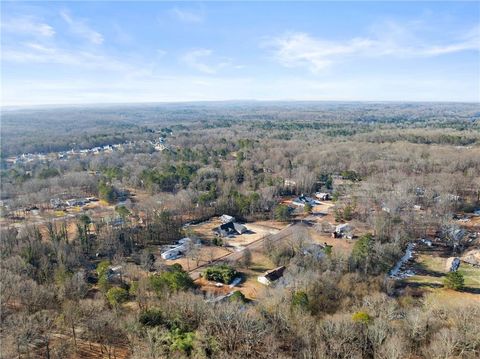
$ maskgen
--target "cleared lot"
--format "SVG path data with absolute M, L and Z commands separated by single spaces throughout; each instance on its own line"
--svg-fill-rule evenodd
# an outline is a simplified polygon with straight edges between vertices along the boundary
M 164 260 L 165 263 L 169 265 L 176 263 L 180 264 L 185 269 L 192 272 L 192 278 L 197 279 L 200 271 L 196 271 L 197 267 L 202 267 L 216 261 L 223 259 L 235 260 L 241 258 L 243 255 L 242 251 L 246 248 L 261 242 L 262 239 L 269 235 L 280 232 L 279 226 L 284 224 L 272 221 L 264 221 L 244 224 L 249 232 L 240 235 L 236 235 L 228 237 L 222 237 L 223 245 L 215 245 L 213 240 L 217 237 L 213 229 L 220 226 L 221 222 L 219 218 L 213 218 L 209 220 L 198 224 L 186 226 L 186 231 L 189 236 L 201 239 L 202 243 L 194 252 L 178 258 L 170 260 Z M 162 261 L 160 256 L 163 249 L 159 248 L 155 253 L 158 260 Z

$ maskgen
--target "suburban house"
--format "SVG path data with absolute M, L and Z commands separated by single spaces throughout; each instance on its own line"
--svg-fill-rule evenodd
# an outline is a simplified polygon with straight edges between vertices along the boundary
M 308 197 L 302 194 L 302 195 L 296 198 L 292 201 L 292 204 L 303 207 L 304 206 L 307 204 L 314 206 L 320 204 L 320 202 L 310 197 Z
M 262 276 L 258 276 L 257 280 L 261 283 L 268 286 L 269 285 L 276 281 L 283 276 L 284 271 L 286 268 L 285 266 L 281 266 L 266 272 Z
M 243 225 L 235 222 L 234 224 L 233 222 L 234 228 L 237 234 L 242 234 L 247 232 L 249 230 L 246 228 L 247 227 Z
M 316 192 L 314 196 L 320 200 L 330 200 L 331 198 L 330 193 L 324 192 Z
M 224 215 L 220 216 L 220 219 L 223 224 L 231 222 L 234 222 L 235 220 L 236 219 L 232 216 L 226 214 L 222 214 Z
M 177 244 L 181 245 L 185 245 L 185 244 L 193 242 L 192 241 L 192 239 L 188 237 L 184 237 L 186 238 L 183 238 L 177 241 Z M 199 244 L 200 242 L 201 241 L 197 240 L 195 242 L 194 240 L 195 244 Z
M 212 230 L 215 232 L 219 235 L 223 237 L 230 236 L 228 235 L 242 234 L 248 231 L 248 230 L 244 225 L 234 222 L 227 222 L 229 223 L 224 223 L 218 227 Z
M 70 199 L 66 201 L 66 204 L 71 207 L 76 206 L 82 206 L 86 204 L 87 203 L 86 199 Z
M 352 235 L 352 233 L 353 227 L 347 223 L 345 223 L 343 224 L 337 225 L 333 234 L 331 235 L 335 238 L 339 238 L 346 237 L 350 239 L 353 238 Z
M 162 259 L 166 260 L 173 259 L 174 259 L 184 254 L 185 252 L 185 247 L 182 243 L 182 245 L 171 248 L 162 253 L 161 254 Z
M 161 254 L 162 259 L 168 260 L 169 259 L 175 259 L 185 254 L 185 253 L 189 248 L 189 244 L 194 244 L 192 245 L 198 246 L 201 244 L 200 240 L 194 240 L 190 238 L 186 237 L 177 241 L 177 245 L 169 246 L 167 250 L 162 253 Z

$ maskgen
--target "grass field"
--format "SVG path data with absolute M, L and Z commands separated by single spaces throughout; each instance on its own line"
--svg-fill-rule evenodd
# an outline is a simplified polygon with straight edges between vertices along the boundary
M 448 272 L 446 265 L 448 258 L 430 254 L 423 253 L 417 255 L 415 259 L 414 270 L 417 274 L 406 279 L 405 282 L 411 284 L 416 284 L 422 287 L 428 287 L 434 289 L 438 289 L 444 292 L 448 292 L 443 287 L 443 281 L 444 277 Z M 464 276 L 465 284 L 464 282 L 465 287 L 462 293 L 470 293 L 476 296 L 480 299 L 480 268 L 462 262 L 458 271 Z

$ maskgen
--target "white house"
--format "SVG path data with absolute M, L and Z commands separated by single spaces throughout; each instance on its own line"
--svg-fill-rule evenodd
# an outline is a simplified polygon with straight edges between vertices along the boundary
M 170 259 L 174 259 L 184 254 L 185 250 L 185 247 L 182 245 L 175 247 L 168 250 L 167 250 L 161 254 L 162 259 L 168 260 Z
M 335 231 L 338 234 L 344 234 L 351 231 L 352 229 L 352 228 L 348 223 L 344 223 L 336 226 Z
M 331 196 L 330 198 L 330 193 L 324 192 L 316 192 L 315 195 L 318 199 L 323 200 L 330 200 Z
M 220 218 L 221 222 L 225 224 L 225 223 L 234 222 L 235 220 L 236 219 L 232 216 L 225 214 L 223 214 Z
M 302 195 L 296 198 L 292 201 L 292 204 L 300 207 L 304 207 L 307 204 L 311 205 L 312 207 L 316 205 L 320 204 L 320 202 L 310 197 L 308 197 L 302 194 Z
M 179 245 L 183 245 L 187 243 L 193 241 L 190 238 L 186 237 L 184 238 L 183 238 L 177 241 L 177 242 Z

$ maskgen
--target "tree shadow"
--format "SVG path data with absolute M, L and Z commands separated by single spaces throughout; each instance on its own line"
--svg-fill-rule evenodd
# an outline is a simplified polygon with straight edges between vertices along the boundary
M 480 288 L 466 287 L 459 291 L 461 292 L 473 294 L 480 294 Z
M 321 212 L 313 212 L 309 215 L 317 217 L 323 217 L 327 215 L 329 213 Z
M 401 286 L 399 286 L 399 289 L 406 288 L 413 288 L 417 289 L 424 288 L 430 288 L 435 289 L 442 288 L 446 287 L 444 285 L 440 283 L 426 282 L 403 282 Z M 466 287 L 465 287 L 460 290 L 458 290 L 458 292 L 465 293 L 480 295 L 480 288 Z
M 443 286 L 443 284 L 430 282 L 405 282 L 403 283 L 405 288 L 409 287 L 412 288 L 442 288 Z
M 423 264 L 418 262 L 414 264 L 412 268 L 414 272 L 416 275 L 429 276 L 439 278 L 445 276 L 445 273 L 437 271 L 432 270 L 428 268 Z
M 267 271 L 268 270 L 270 269 L 264 266 L 258 265 L 253 265 L 255 266 L 250 266 L 249 269 L 255 272 L 263 273 Z

